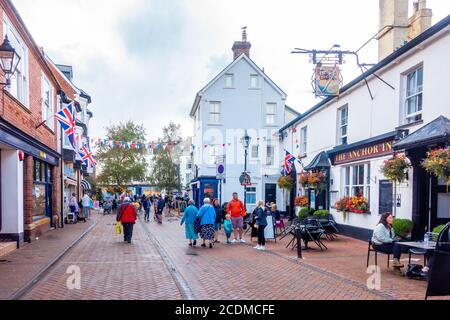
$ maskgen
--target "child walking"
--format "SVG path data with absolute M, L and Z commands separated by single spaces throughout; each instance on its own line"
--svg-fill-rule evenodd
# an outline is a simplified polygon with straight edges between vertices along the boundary
M 230 239 L 231 235 L 233 231 L 233 227 L 231 219 L 231 215 L 229 214 L 227 214 L 224 221 L 224 229 L 226 236 L 227 240 L 227 244 L 231 244 Z

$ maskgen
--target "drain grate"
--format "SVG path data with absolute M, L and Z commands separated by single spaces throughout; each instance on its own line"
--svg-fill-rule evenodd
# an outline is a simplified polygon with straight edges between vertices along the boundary
M 0 259 L 0 263 L 4 263 L 3 264 L 7 263 L 11 263 L 12 262 L 8 260 L 4 260 Z

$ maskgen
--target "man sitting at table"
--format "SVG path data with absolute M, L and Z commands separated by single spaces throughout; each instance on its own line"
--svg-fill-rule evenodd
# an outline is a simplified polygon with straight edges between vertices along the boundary
M 372 240 L 373 248 L 378 251 L 388 254 L 393 254 L 394 258 L 393 267 L 397 270 L 405 266 L 400 262 L 401 253 L 408 253 L 408 247 L 402 246 L 398 244 L 395 240 L 396 236 L 392 224 L 394 219 L 392 213 L 386 213 L 382 215 L 379 223 L 374 230 Z

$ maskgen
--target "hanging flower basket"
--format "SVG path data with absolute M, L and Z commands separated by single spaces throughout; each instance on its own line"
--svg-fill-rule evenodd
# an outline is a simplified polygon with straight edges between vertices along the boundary
M 286 191 L 288 191 L 292 190 L 293 186 L 294 186 L 294 182 L 291 176 L 283 176 L 279 178 L 278 182 L 278 186 L 282 189 Z
M 326 185 L 326 175 L 324 172 L 318 171 L 320 172 L 302 172 L 300 175 L 300 183 L 304 189 L 309 189 L 321 190 L 325 189 Z
M 427 158 L 423 161 L 422 165 L 426 170 L 434 175 L 439 179 L 445 179 L 447 186 L 450 185 L 450 146 L 447 147 L 439 148 L 431 151 L 427 153 Z
M 407 159 L 405 155 L 394 154 L 393 158 L 385 161 L 381 168 L 381 172 L 382 172 L 384 176 L 391 180 L 401 183 L 405 181 L 408 171 L 411 166 Z

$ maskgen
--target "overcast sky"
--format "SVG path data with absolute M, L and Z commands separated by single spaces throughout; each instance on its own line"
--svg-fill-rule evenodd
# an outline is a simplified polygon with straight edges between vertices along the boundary
M 251 57 L 288 95 L 287 104 L 300 112 L 304 111 L 316 103 L 311 88 L 312 67 L 306 55 L 293 55 L 289 52 L 296 47 L 328 50 L 335 42 L 345 50 L 355 50 L 378 31 L 378 0 L 309 0 L 275 1 L 213 0 L 12 0 L 35 40 L 56 63 L 72 65 L 74 69 L 74 83 L 92 96 L 93 102 L 90 108 L 94 115 L 91 125 L 91 137 L 104 137 L 104 128 L 110 124 L 128 120 L 143 123 L 147 130 L 148 138 L 153 139 L 161 135 L 162 126 L 172 121 L 182 124 L 183 135 L 192 135 L 192 127 L 189 115 L 196 93 L 233 60 L 231 49 L 234 41 L 241 39 L 241 27 L 248 26 L 248 39 L 252 44 Z M 435 23 L 450 14 L 450 0 L 427 0 L 428 7 L 433 9 Z M 374 41 L 360 53 L 362 62 L 377 63 L 377 45 Z M 349 56 L 344 71 L 344 82 L 350 82 L 358 73 L 354 58 Z

